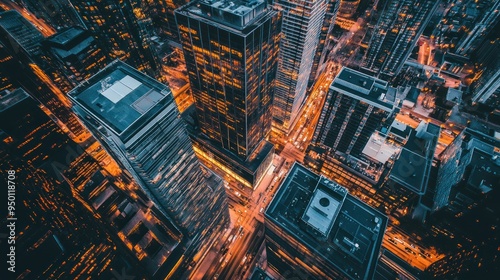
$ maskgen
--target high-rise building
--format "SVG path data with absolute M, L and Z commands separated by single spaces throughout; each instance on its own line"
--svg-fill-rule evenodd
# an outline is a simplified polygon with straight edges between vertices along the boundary
M 494 27 L 498 22 L 500 18 L 500 1 L 484 1 L 484 4 L 489 5 L 488 9 L 483 13 L 480 14 L 481 20 L 475 24 L 471 31 L 466 32 L 467 36 L 462 37 L 461 41 L 457 45 L 455 53 L 462 55 L 466 55 L 474 51 L 484 39 L 487 35 Z M 488 4 L 485 2 L 489 2 Z
M 19 57 L 28 61 L 36 60 L 41 54 L 41 43 L 44 37 L 40 31 L 28 21 L 18 12 L 14 10 L 10 10 L 0 13 L 0 34 L 2 38 L 2 41 L 9 51 Z
M 70 0 L 73 6 L 77 12 L 84 28 L 92 32 L 104 48 L 111 59 L 121 59 L 141 71 L 145 71 L 154 76 L 158 70 L 158 64 L 155 50 L 151 45 L 150 39 L 153 35 L 153 31 L 151 19 L 144 14 L 143 1 L 133 0 L 127 0 L 119 1 L 113 0 L 91 1 Z
M 500 61 L 499 57 L 500 51 L 500 40 L 499 36 L 500 20 L 494 28 L 490 30 L 483 43 L 480 44 L 476 51 L 472 53 L 471 57 L 476 61 L 477 71 L 476 75 L 477 79 L 470 85 L 470 90 L 473 95 L 471 101 L 486 104 L 488 104 L 493 107 L 500 105 Z
M 205 235 L 218 233 L 228 220 L 228 208 L 221 180 L 203 167 L 195 155 L 169 88 L 118 60 L 117 60 L 77 87 L 68 94 L 74 103 L 74 109 L 81 119 L 107 149 L 127 171 L 131 174 L 160 210 L 191 237 L 195 236 L 203 240 Z
M 72 6 L 69 0 L 24 0 L 23 3 L 27 9 L 31 12 L 37 17 L 42 19 L 47 22 L 52 26 L 57 28 L 70 27 L 76 25 L 80 23 L 78 16 Z
M 306 92 L 323 24 L 329 1 L 323 0 L 303 0 L 299 1 L 279 0 L 275 3 L 282 12 L 282 32 L 283 36 L 280 43 L 280 50 L 273 105 L 274 109 L 273 118 L 276 128 L 287 134 L 295 123 L 306 98 Z
M 388 0 L 385 4 L 383 11 L 375 28 L 363 61 L 363 67 L 373 73 L 377 74 L 384 79 L 397 75 L 410 55 L 420 36 L 431 18 L 440 1 L 428 0 L 421 1 L 413 0 Z
M 349 155 L 358 156 L 362 151 L 371 136 L 394 112 L 396 108 L 395 100 L 396 94 L 396 89 L 390 86 L 386 82 L 354 70 L 343 67 L 330 86 L 322 112 L 311 143 L 312 145 Z
M 248 187 L 254 187 L 270 164 L 274 147 L 265 140 L 270 131 L 271 126 L 273 94 L 277 63 L 280 23 L 278 12 L 263 0 L 249 1 L 202 0 L 191 2 L 176 11 L 176 18 L 194 100 L 199 128 L 203 136 L 195 137 L 195 145 L 199 146 L 198 153 L 208 164 L 212 164 L 224 173 Z
M 17 87 L 11 72 L 14 67 L 15 60 L 12 55 L 8 52 L 5 46 L 0 42 L 0 92 L 6 90 L 13 90 Z
M 388 220 L 386 216 L 349 194 L 346 188 L 324 177 L 310 171 L 296 162 L 287 175 L 265 213 L 265 236 L 268 267 L 285 279 L 291 279 L 295 277 L 299 279 L 373 279 L 376 269 L 382 241 Z
M 338 15 L 339 17 L 348 18 L 352 17 L 355 13 L 356 12 L 361 1 L 359 0 L 341 0 L 340 2 L 340 6 Z
M 109 63 L 108 59 L 101 46 L 91 33 L 79 27 L 71 27 L 58 32 L 58 33 L 46 39 L 42 43 L 42 48 L 45 54 L 45 57 L 50 66 L 50 73 L 54 82 L 56 82 L 62 91 L 67 92 L 77 85 L 86 80 L 103 68 Z
M 439 185 L 440 189 L 434 182 L 435 178 L 432 173 L 434 162 L 434 156 L 437 144 L 441 131 L 440 127 L 435 124 L 422 121 L 410 134 L 400 153 L 396 157 L 393 165 L 385 185 L 392 189 L 399 189 L 402 194 L 406 197 L 404 200 L 408 200 L 412 207 L 411 214 L 413 218 L 424 221 L 428 211 L 434 211 L 446 205 L 451 186 L 443 185 Z M 445 164 L 447 160 L 443 158 Z
M 53 113 L 55 117 L 62 121 L 75 136 L 85 136 L 85 131 L 80 123 L 68 107 L 70 102 L 65 97 L 63 93 L 54 85 L 49 77 L 44 72 L 47 66 L 43 58 L 43 53 L 41 44 L 44 37 L 36 27 L 28 21 L 17 11 L 12 10 L 0 13 L 0 42 L 5 48 L 1 51 L 5 51 L 13 59 L 8 73 L 12 80 L 21 86 L 34 98 L 43 104 Z
M 327 3 L 327 9 L 324 17 L 323 24 L 321 30 L 318 44 L 316 50 L 310 75 L 308 84 L 308 88 L 312 87 L 318 78 L 320 73 L 322 73 L 325 69 L 328 56 L 332 47 L 331 44 L 333 41 L 332 31 L 335 24 L 336 19 L 339 8 L 340 0 L 328 0 Z
M 23 186 L 16 189 L 16 217 L 37 217 L 37 219 L 18 219 L 15 224 L 18 229 L 22 229 L 16 237 L 16 253 L 15 276 L 27 278 L 50 278 L 56 275 L 64 275 L 75 280 L 83 275 L 98 279 L 110 279 L 114 277 L 113 270 L 118 271 L 124 267 L 124 262 L 133 267 L 139 266 L 139 261 L 130 254 L 124 254 L 128 248 L 109 233 L 109 228 L 104 228 L 100 216 L 88 211 L 72 193 L 63 177 L 68 175 L 69 169 L 80 176 L 70 176 L 73 183 L 79 177 L 86 177 L 100 166 L 78 145 L 74 143 L 40 107 L 39 103 L 30 97 L 21 87 L 10 92 L 0 92 L 0 157 L 0 167 L 6 175 L 8 169 L 16 169 L 15 178 L 23 181 Z M 134 275 L 143 279 L 147 274 L 137 271 Z M 7 226 L 7 219 L 3 219 L 1 226 Z

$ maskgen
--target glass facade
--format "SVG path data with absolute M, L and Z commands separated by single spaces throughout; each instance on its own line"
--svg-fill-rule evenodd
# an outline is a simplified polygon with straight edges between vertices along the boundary
M 252 9 L 248 15 L 240 16 L 211 6 L 207 3 L 200 1 L 210 11 L 200 10 L 196 5 L 201 6 L 196 1 L 176 11 L 176 17 L 193 95 L 200 128 L 203 133 L 219 146 L 245 161 L 265 138 L 270 131 L 272 114 L 271 107 L 277 60 L 280 26 L 280 20 L 277 12 L 265 7 L 265 3 L 257 1 L 257 4 L 264 4 L 256 8 L 247 7 L 245 3 L 236 2 L 240 9 Z M 212 12 L 214 17 L 210 18 Z M 215 16 L 220 13 L 220 17 Z
M 145 16 L 141 1 L 131 0 L 116 1 L 112 0 L 104 0 L 100 1 L 72 1 L 73 6 L 77 12 L 84 27 L 94 33 L 99 41 L 107 48 L 106 51 L 112 60 L 117 58 L 126 62 L 141 71 L 147 71 L 151 74 L 155 75 L 157 70 L 157 63 L 154 49 L 150 47 L 150 40 L 152 28 L 151 20 Z
M 363 66 L 375 72 L 384 75 L 381 77 L 391 77 L 397 74 L 407 59 L 435 10 L 439 1 L 427 0 L 423 1 L 409 0 L 402 1 L 398 0 L 391 0 L 386 3 L 378 24 L 374 31 L 365 57 Z
M 370 137 L 379 127 L 393 112 L 393 103 L 384 101 L 387 92 L 395 89 L 387 86 L 387 83 L 356 71 L 351 70 L 347 68 L 343 68 L 330 87 L 327 95 L 325 104 L 321 113 L 319 121 L 314 133 L 312 144 L 327 149 L 341 152 L 345 154 L 356 156 L 360 155 Z
M 110 62 L 107 57 L 98 41 L 88 31 L 78 27 L 72 27 L 61 31 L 54 35 L 48 38 L 42 42 L 42 48 L 44 52 L 44 57 L 50 66 L 50 74 L 53 80 L 63 92 L 68 92 L 75 86 L 89 78 L 103 68 Z
M 296 120 L 299 112 L 305 100 L 308 83 L 324 19 L 328 1 L 324 0 L 306 0 L 300 1 L 280 0 L 275 3 L 283 12 L 283 25 L 282 29 L 283 37 L 280 43 L 280 53 L 274 101 L 274 112 L 273 117 L 276 123 L 277 128 L 287 133 Z
M 295 163 L 291 168 L 266 211 L 264 220 L 265 228 L 266 254 L 268 267 L 283 279 L 373 279 L 387 222 L 386 216 L 346 192 L 342 202 L 332 195 L 341 186 L 319 175 L 312 172 L 300 164 Z M 331 227 L 326 236 L 320 236 L 312 233 L 322 226 L 318 223 L 313 230 L 306 223 L 314 223 L 315 219 L 323 221 L 330 218 Z M 321 211 L 334 203 L 337 207 L 338 215 L 328 218 L 332 211 Z M 302 214 L 307 213 L 307 218 Z M 315 203 L 316 198 L 319 203 Z
M 142 74 L 122 63 L 115 61 L 97 75 L 72 91 L 69 95 L 76 105 L 75 111 L 93 132 L 98 135 L 104 145 L 138 182 L 162 212 L 172 219 L 191 236 L 198 234 L 203 235 L 228 221 L 228 208 L 221 180 L 203 167 L 194 153 L 192 146 L 169 88 Z M 129 92 L 121 91 L 124 97 L 112 105 L 107 103 L 110 89 L 133 87 L 135 83 L 136 88 Z M 108 91 L 101 90 L 108 86 Z M 104 107 L 108 110 L 99 110 Z
M 319 75 L 324 69 L 329 54 L 332 46 L 331 45 L 333 37 L 331 36 L 336 19 L 339 8 L 340 0 L 329 0 L 327 4 L 327 8 L 323 22 L 320 34 L 319 41 L 314 58 L 310 76 L 309 78 L 308 87 L 312 87 Z

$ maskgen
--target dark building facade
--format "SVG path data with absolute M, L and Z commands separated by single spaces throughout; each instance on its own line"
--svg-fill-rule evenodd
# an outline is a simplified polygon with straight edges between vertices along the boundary
M 291 279 L 295 277 L 299 279 L 373 279 L 377 265 L 383 236 L 387 225 L 387 217 L 359 200 L 348 193 L 347 189 L 321 176 L 310 171 L 300 164 L 295 163 L 279 188 L 265 213 L 266 250 L 268 267 L 285 279 Z
M 360 154 L 371 136 L 379 127 L 383 123 L 394 113 L 395 107 L 395 88 L 390 87 L 387 82 L 383 81 L 348 68 L 343 68 L 339 73 L 330 86 L 322 112 L 311 143 L 312 145 L 322 147 L 326 149 L 351 155 L 356 156 Z
M 279 0 L 274 4 L 282 11 L 283 15 L 282 19 L 283 23 L 282 31 L 283 37 L 280 43 L 280 48 L 278 68 L 275 93 L 274 98 L 274 111 L 273 116 L 276 128 L 287 135 L 295 123 L 300 112 L 304 104 L 308 83 L 321 34 L 328 3 L 326 0 L 313 0 L 297 1 Z
M 154 26 L 158 29 L 160 33 L 167 36 L 171 40 L 175 42 L 179 42 L 179 35 L 174 13 L 175 9 L 179 8 L 189 2 L 189 0 L 148 0 L 146 5 L 144 7 L 146 14 L 152 19 Z
M 397 75 L 413 49 L 438 5 L 439 1 L 429 0 L 422 1 L 412 0 L 406 0 L 402 1 L 396 0 L 390 0 L 385 3 L 384 9 L 374 31 L 364 58 L 363 67 L 373 73 L 378 74 L 381 78 L 386 79 Z
M 277 60 L 280 26 L 279 15 L 264 1 L 245 2 L 241 1 L 213 1 L 204 0 L 192 2 L 176 11 L 176 18 L 196 108 L 196 113 L 200 130 L 221 157 L 235 157 L 242 167 L 254 155 L 259 154 L 258 149 L 272 144 L 264 142 L 270 131 L 272 113 L 271 109 Z M 240 182 L 251 187 L 260 179 L 255 178 L 248 182 Z M 202 155 L 208 162 L 212 156 Z M 270 155 L 266 155 L 261 161 L 267 159 Z
M 42 43 L 42 48 L 44 52 L 44 56 L 50 66 L 50 72 L 52 79 L 60 88 L 63 92 L 67 92 L 82 82 L 88 79 L 106 66 L 109 62 L 107 56 L 104 52 L 103 48 L 90 32 L 79 27 L 73 27 L 60 31 L 54 35 L 46 39 Z
M 80 24 L 80 20 L 72 5 L 69 0 L 24 0 L 23 2 L 27 9 L 36 15 L 36 17 L 41 18 L 48 22 L 51 26 L 59 28 L 68 27 Z M 70 1 L 73 2 L 78 2 L 76 1 Z
M 0 33 L 4 45 L 9 51 L 20 59 L 26 62 L 31 62 L 38 59 L 41 54 L 41 43 L 44 37 L 35 27 L 18 12 L 13 10 L 0 12 Z
M 107 54 L 111 59 L 119 59 L 124 61 L 141 71 L 145 71 L 155 77 L 158 70 L 158 64 L 155 50 L 152 48 L 150 39 L 153 35 L 153 29 L 151 20 L 144 12 L 143 1 L 130 0 L 118 1 L 113 0 L 93 1 L 81 1 L 71 1 L 79 17 L 84 28 L 92 32 L 103 47 L 104 47 Z
M 74 109 L 81 119 L 100 140 L 107 149 L 136 180 L 157 207 L 189 236 L 208 242 L 223 229 L 229 218 L 226 198 L 221 180 L 203 167 L 194 153 L 188 136 L 169 88 L 144 74 L 117 60 L 69 93 L 70 97 L 75 104 Z

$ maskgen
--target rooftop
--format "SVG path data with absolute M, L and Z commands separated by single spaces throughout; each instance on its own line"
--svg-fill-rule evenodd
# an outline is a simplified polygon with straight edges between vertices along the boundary
M 481 150 L 474 149 L 470 165 L 473 166 L 471 173 L 468 180 L 468 184 L 476 188 L 485 190 L 495 188 L 500 180 L 500 165 L 497 163 L 498 155 L 495 156 Z
M 369 140 L 365 146 L 362 152 L 365 155 L 379 162 L 384 164 L 394 155 L 399 151 L 398 147 L 387 142 L 385 138 L 378 133 L 373 133 Z
M 29 97 L 29 95 L 22 89 L 17 89 L 11 92 L 7 90 L 0 92 L 0 112 L 1 112 L 20 102 L 25 99 Z
M 193 1 L 189 4 L 182 7 L 177 11 L 186 11 L 194 15 L 198 15 L 210 20 L 214 20 L 234 27 L 241 28 L 249 24 L 267 9 L 267 1 L 263 0 L 199 0 L 197 1 Z
M 349 68 L 343 67 L 331 84 L 330 89 L 332 89 L 356 99 L 362 100 L 370 104 L 387 111 L 392 111 L 393 109 L 397 90 L 395 88 L 388 86 L 387 82 L 354 70 Z
M 389 134 L 390 133 L 400 137 L 404 139 L 407 139 L 411 133 L 412 129 L 411 127 L 395 119 L 391 125 Z
M 165 101 L 172 99 L 171 92 L 169 88 L 153 79 L 122 62 L 117 60 L 106 67 L 88 80 L 79 85 L 68 94 L 71 100 L 83 108 L 118 135 L 120 135 L 127 130 L 131 130 L 133 125 L 137 123 L 146 123 L 166 106 Z
M 374 273 L 383 236 L 387 223 L 387 217 L 351 195 L 341 186 L 321 176 L 310 171 L 296 162 L 290 170 L 269 206 L 265 214 L 266 218 L 284 229 L 289 235 L 293 236 L 311 250 L 322 256 L 325 261 L 351 279 L 371 279 Z M 301 218 L 310 213 L 312 207 L 318 207 L 318 203 L 322 211 L 327 222 L 334 220 L 326 238 L 319 237 L 308 229 L 308 224 Z M 325 195 L 332 206 L 323 206 L 321 200 Z M 335 191 L 336 188 L 345 191 L 344 203 L 341 203 L 342 191 Z
M 390 174 L 390 178 L 405 187 L 418 194 L 424 194 L 426 189 L 433 158 L 440 132 L 440 127 L 434 124 L 422 122 L 416 129 L 412 131 L 409 138 L 394 164 Z
M 60 32 L 59 32 L 52 36 L 46 39 L 49 41 L 62 45 L 68 44 L 70 42 L 81 34 L 85 32 L 84 30 L 78 27 L 72 27 Z
M 459 104 L 461 103 L 462 97 L 462 91 L 457 89 L 452 88 L 448 88 L 447 94 L 446 96 L 446 100 L 452 102 Z
M 72 55 L 77 55 L 91 46 L 96 43 L 94 37 L 85 31 L 85 30 L 78 28 L 73 27 L 66 30 L 56 34 L 47 39 L 44 43 L 45 44 L 49 45 L 53 52 L 63 59 Z

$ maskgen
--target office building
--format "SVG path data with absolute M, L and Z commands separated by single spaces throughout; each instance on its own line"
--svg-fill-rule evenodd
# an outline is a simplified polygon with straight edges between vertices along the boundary
M 167 38 L 175 42 L 179 42 L 179 33 L 176 22 L 175 17 L 175 9 L 179 8 L 189 2 L 189 0 L 150 0 L 147 5 L 144 6 L 144 10 L 147 15 L 152 19 L 154 26 L 158 29 L 160 33 L 167 36 Z
M 119 59 L 131 65 L 140 71 L 144 71 L 153 76 L 157 75 L 158 68 L 158 64 L 155 50 L 151 45 L 150 39 L 153 35 L 152 20 L 145 15 L 142 1 L 132 0 L 117 1 L 113 0 L 103 0 L 101 1 L 71 1 L 81 21 L 82 27 L 93 33 L 104 48 L 108 56 L 112 59 Z
M 332 34 L 333 28 L 336 20 L 340 2 L 339 0 L 328 0 L 327 3 L 327 9 L 323 20 L 323 24 L 320 33 L 319 41 L 316 50 L 311 71 L 309 78 L 308 85 L 309 90 L 318 79 L 320 74 L 324 72 L 327 63 L 328 56 L 332 47 L 333 38 Z
M 303 105 L 306 97 L 306 92 L 320 35 L 322 29 L 327 7 L 329 1 L 323 0 L 310 0 L 298 1 L 278 0 L 275 5 L 282 11 L 282 38 L 280 44 L 278 71 L 276 75 L 276 86 L 273 104 L 274 109 L 273 118 L 276 128 L 287 135 L 295 123 Z
M 332 83 L 328 91 L 325 104 L 321 113 L 311 144 L 317 146 L 336 152 L 354 156 L 359 156 L 372 134 L 385 122 L 392 116 L 396 108 L 395 98 L 396 96 L 396 89 L 390 86 L 386 82 L 351 69 L 343 67 Z
M 385 186 L 389 186 L 390 189 L 399 188 L 404 198 L 413 204 L 408 206 L 413 208 L 411 212 L 413 218 L 424 220 L 427 212 L 437 210 L 446 204 L 446 200 L 450 190 L 449 186 L 442 185 L 442 188 L 437 188 L 432 171 L 434 163 L 434 154 L 441 131 L 440 126 L 422 121 L 410 134 L 400 153 L 396 157 Z
M 0 44 L 0 92 L 5 91 L 3 90 L 8 90 L 13 91 L 16 87 L 16 82 L 15 82 L 11 72 L 14 67 L 16 61 L 6 48 L 1 42 Z
M 202 0 L 191 2 L 176 11 L 176 18 L 179 29 L 181 42 L 195 104 L 198 124 L 202 135 L 197 136 L 201 141 L 194 140 L 206 148 L 197 150 L 198 155 L 208 164 L 215 164 L 224 176 L 229 176 L 242 184 L 251 188 L 255 186 L 271 162 L 274 147 L 265 140 L 270 131 L 272 114 L 272 104 L 278 49 L 280 25 L 278 13 L 264 0 L 251 1 Z M 238 167 L 227 167 L 223 158 L 231 161 Z M 247 175 L 250 180 L 242 180 Z
M 364 58 L 363 65 L 364 69 L 378 75 L 383 79 L 391 78 L 398 74 L 407 59 L 410 55 L 419 38 L 433 14 L 440 1 L 428 0 L 421 1 L 413 0 L 390 0 L 386 2 L 380 18 L 374 31 Z
M 486 10 L 482 13 L 479 13 L 478 17 L 481 18 L 474 25 L 470 31 L 466 32 L 467 35 L 462 37 L 458 43 L 455 49 L 455 53 L 466 56 L 476 50 L 479 45 L 496 25 L 498 24 L 500 13 L 499 14 L 500 5 L 500 1 L 493 1 L 481 1 L 483 5 L 487 6 Z
M 10 11 L 0 12 L 0 33 L 4 45 L 11 53 L 28 61 L 36 60 L 41 54 L 41 43 L 44 37 L 37 29 L 18 12 L 14 10 L 8 10 Z
M 359 0 L 341 0 L 340 2 L 340 6 L 338 14 L 339 17 L 345 18 L 349 18 L 353 16 L 356 12 L 361 1 Z
M 431 179 L 427 193 L 424 197 L 424 200 L 429 200 L 425 203 L 431 207 L 429 207 L 431 211 L 436 211 L 448 205 L 451 191 L 461 178 L 463 174 L 457 173 L 462 151 L 463 135 L 461 134 L 454 139 L 434 160 L 434 163 L 431 172 Z
M 500 61 L 499 57 L 500 49 L 500 39 L 498 36 L 498 28 L 500 28 L 500 21 L 489 33 L 485 40 L 472 55 L 477 63 L 477 70 L 475 79 L 470 88 L 472 95 L 472 102 L 476 103 L 476 102 L 490 105 L 495 108 L 500 104 Z
M 57 29 L 61 28 L 74 26 L 79 24 L 80 20 L 72 5 L 69 0 L 22 0 L 25 7 L 38 18 L 42 19 Z M 77 2 L 76 0 L 71 2 Z
M 118 60 L 116 60 L 87 81 L 84 82 L 69 93 L 69 97 L 74 103 L 74 111 L 114 157 L 134 178 L 158 208 L 188 235 L 203 239 L 208 231 L 215 235 L 228 220 L 228 208 L 221 180 L 203 167 L 194 153 L 192 147 L 169 88 Z
M 45 39 L 42 43 L 42 48 L 44 52 L 44 56 L 51 68 L 49 72 L 53 80 L 63 92 L 67 92 L 82 82 L 88 79 L 104 67 L 110 62 L 104 52 L 102 47 L 90 32 L 79 27 L 71 27 L 60 31 L 56 34 Z
M 265 213 L 265 236 L 268 267 L 280 276 L 286 279 L 297 277 L 301 279 L 373 279 L 376 269 L 382 241 L 387 224 L 387 217 L 348 193 L 348 190 L 324 177 L 310 171 L 296 162 L 290 170 L 277 192 Z
M 139 265 L 139 261 L 130 254 L 122 254 L 127 250 L 122 242 L 116 242 L 109 233 L 108 229 L 103 227 L 101 222 L 75 197 L 61 174 L 67 175 L 71 166 L 79 174 L 94 170 L 98 165 L 80 146 L 70 140 L 66 134 L 39 108 L 40 104 L 31 98 L 21 87 L 11 92 L 0 92 L 0 166 L 2 170 L 16 169 L 16 183 L 22 182 L 22 187 L 18 184 L 15 191 L 16 197 L 15 213 L 16 221 L 16 254 L 15 273 L 9 272 L 19 278 L 30 279 L 40 278 L 45 279 L 52 278 L 56 275 L 63 275 L 71 279 L 77 279 L 83 276 L 98 279 L 110 279 L 114 276 L 113 271 L 119 271 L 125 264 L 134 267 Z M 133 274 L 140 278 L 147 277 L 141 270 Z M 76 164 L 80 158 L 91 159 L 83 164 Z M 3 219 L 1 227 L 7 226 L 7 220 Z M 27 217 L 37 217 L 32 219 Z

